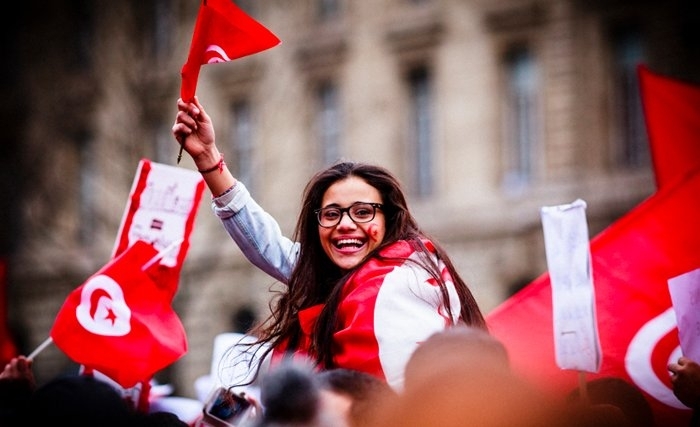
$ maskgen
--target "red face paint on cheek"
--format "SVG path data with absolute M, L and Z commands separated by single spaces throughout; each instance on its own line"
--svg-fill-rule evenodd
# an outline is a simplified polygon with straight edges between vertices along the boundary
M 368 230 L 368 234 L 372 240 L 376 242 L 378 239 L 378 235 L 379 231 L 378 230 L 378 226 L 375 224 L 373 224 L 369 226 Z

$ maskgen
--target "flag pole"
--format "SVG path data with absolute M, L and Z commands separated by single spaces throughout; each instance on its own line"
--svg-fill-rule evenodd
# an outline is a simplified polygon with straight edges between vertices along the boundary
M 183 152 L 184 146 L 184 138 L 181 142 L 178 138 L 178 142 L 180 142 L 179 152 L 177 158 L 177 164 L 179 164 L 181 160 Z
M 179 239 L 173 242 L 164 249 L 157 254 L 146 263 L 142 266 L 142 271 L 145 271 L 162 258 L 168 253 L 181 244 L 184 240 L 184 238 Z
M 579 370 L 578 373 L 579 386 L 580 394 L 580 399 L 583 404 L 587 404 L 589 403 L 589 399 L 586 380 L 586 375 L 585 371 Z
M 53 340 L 50 336 L 45 340 L 33 351 L 27 356 L 27 359 L 31 361 L 42 351 L 49 345 L 53 342 Z

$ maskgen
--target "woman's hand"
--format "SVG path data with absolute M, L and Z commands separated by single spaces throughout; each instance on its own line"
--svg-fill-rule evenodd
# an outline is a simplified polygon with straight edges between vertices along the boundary
M 210 168 L 218 163 L 221 156 L 215 144 L 215 134 L 212 121 L 199 102 L 197 97 L 194 97 L 193 101 L 189 103 L 184 102 L 181 98 L 177 102 L 178 111 L 175 123 L 172 128 L 172 132 L 177 141 L 192 158 L 195 162 L 200 170 L 205 170 Z

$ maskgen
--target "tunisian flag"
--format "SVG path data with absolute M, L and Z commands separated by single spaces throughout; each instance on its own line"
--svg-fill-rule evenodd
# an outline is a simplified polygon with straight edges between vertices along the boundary
M 700 267 L 700 197 L 700 172 L 658 192 L 591 240 L 591 250 L 596 309 L 602 352 L 602 364 L 599 372 L 587 378 L 619 377 L 635 384 L 646 394 L 655 413 L 657 426 L 686 425 L 690 412 L 672 394 L 666 365 L 679 356 L 680 346 L 667 281 L 671 278 Z M 554 357 L 551 285 L 549 275 L 544 274 L 486 316 L 490 331 L 508 347 L 514 369 L 538 384 L 559 393 L 567 393 L 577 387 L 578 375 L 576 371 L 558 369 Z
M 202 0 L 196 21 L 188 58 L 181 71 L 182 80 L 181 91 L 181 98 L 185 101 L 189 101 L 194 97 L 201 65 L 224 62 L 256 53 L 271 48 L 281 42 L 275 35 L 236 6 L 232 0 Z
M 669 279 L 700 267 L 700 133 L 700 100 L 698 89 L 641 70 L 641 75 L 647 124 L 650 129 L 650 139 L 659 188 L 657 192 L 590 241 L 596 310 L 602 351 L 602 364 L 599 373 L 588 376 L 589 380 L 601 377 L 618 377 L 636 385 L 646 397 L 654 412 L 655 426 L 687 426 L 691 412 L 673 396 L 666 366 L 681 354 L 676 321 L 668 289 Z M 575 371 L 558 369 L 555 361 L 552 310 L 552 295 L 549 274 L 545 273 L 487 315 L 487 322 L 492 332 L 508 348 L 514 369 L 537 384 L 562 395 L 576 388 L 579 374 Z
M 138 241 L 106 265 L 70 294 L 59 311 L 50 334 L 55 344 L 75 362 L 103 373 L 125 388 L 133 387 L 139 382 L 148 381 L 155 373 L 179 359 L 187 350 L 187 342 L 184 328 L 171 306 L 172 292 L 152 278 L 147 267 L 160 254 L 152 245 L 144 241 Z

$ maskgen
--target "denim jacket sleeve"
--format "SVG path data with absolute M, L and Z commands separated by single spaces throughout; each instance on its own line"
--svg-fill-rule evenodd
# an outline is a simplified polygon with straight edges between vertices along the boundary
M 299 252 L 299 244 L 282 235 L 278 222 L 254 200 L 245 186 L 241 182 L 237 182 L 232 189 L 219 197 L 213 199 L 211 205 L 214 212 L 220 219 L 224 227 L 249 261 L 266 273 L 283 283 L 287 283 L 298 258 Z

